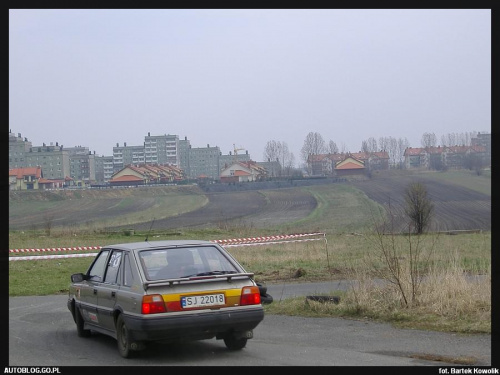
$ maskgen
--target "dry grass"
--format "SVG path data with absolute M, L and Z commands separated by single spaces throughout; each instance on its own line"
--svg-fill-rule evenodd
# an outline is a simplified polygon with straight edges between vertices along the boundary
M 374 274 L 380 275 L 379 269 L 375 271 L 373 267 L 383 267 L 383 263 L 376 264 L 366 259 L 373 250 L 354 249 L 350 246 L 351 253 L 331 257 L 331 268 L 337 271 L 330 275 L 336 279 L 339 273 L 346 279 L 356 280 L 347 291 L 332 290 L 329 295 L 340 296 L 340 303 L 336 304 L 311 301 L 300 298 L 276 302 L 267 307 L 269 313 L 315 316 L 334 316 L 390 322 L 400 327 L 467 333 L 491 333 L 491 261 L 489 255 L 490 247 L 486 242 L 478 241 L 486 247 L 473 249 L 471 254 L 463 243 L 468 243 L 467 237 L 472 236 L 478 239 L 483 235 L 470 235 L 461 236 L 435 236 L 427 239 L 427 245 L 439 248 L 439 252 L 434 252 L 428 268 L 419 273 L 419 280 L 412 279 L 404 258 L 401 259 L 401 271 L 398 284 L 388 279 L 373 278 Z M 290 266 L 281 276 L 293 275 L 292 269 L 299 265 L 293 263 L 292 258 L 299 255 L 292 247 L 287 246 L 287 255 L 280 254 L 283 260 L 287 259 Z M 324 253 L 319 245 L 312 245 L 309 254 L 309 261 L 324 259 Z M 301 264 L 306 270 L 306 278 L 314 279 L 315 274 L 309 275 L 312 269 Z M 413 299 L 404 300 L 402 290 L 408 295 L 414 292 Z

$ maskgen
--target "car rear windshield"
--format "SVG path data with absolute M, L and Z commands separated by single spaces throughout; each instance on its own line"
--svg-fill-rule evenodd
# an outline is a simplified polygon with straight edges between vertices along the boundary
M 199 246 L 197 247 L 182 247 L 148 250 L 144 250 L 139 253 L 141 264 L 147 279 L 152 281 L 156 280 L 177 278 L 195 276 L 223 274 L 243 272 L 220 249 L 214 246 Z

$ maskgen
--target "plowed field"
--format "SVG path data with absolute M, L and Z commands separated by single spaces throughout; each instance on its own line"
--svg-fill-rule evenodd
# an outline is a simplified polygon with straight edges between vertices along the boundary
M 257 228 L 266 228 L 297 220 L 308 216 L 315 208 L 317 203 L 313 196 L 297 188 L 288 188 L 275 190 L 255 191 L 244 191 L 217 193 L 207 193 L 209 204 L 197 210 L 181 215 L 155 221 L 154 225 L 155 229 L 198 228 L 216 227 L 227 228 L 238 226 L 243 226 Z M 136 224 L 134 228 L 141 230 L 147 229 L 149 224 Z
M 148 230 L 153 220 L 155 230 L 185 228 L 206 228 L 211 227 L 230 228 L 236 226 L 244 226 L 250 228 L 268 228 L 290 223 L 304 218 L 314 212 L 319 203 L 307 189 L 297 187 L 263 190 L 252 190 L 205 193 L 196 186 L 179 187 L 114 189 L 99 191 L 47 192 L 38 194 L 33 192 L 11 192 L 9 202 L 9 229 L 43 229 L 49 220 L 52 226 L 81 226 L 96 224 L 107 229 L 118 229 L 131 228 L 137 230 Z M 402 211 L 405 189 L 411 181 L 419 181 L 425 184 L 434 206 L 434 218 L 429 230 L 434 231 L 459 230 L 491 230 L 491 195 L 484 194 L 450 182 L 437 180 L 426 174 L 416 175 L 395 174 L 375 175 L 370 180 L 341 183 L 345 185 L 350 185 L 364 192 L 368 198 L 384 206 L 394 219 L 393 231 L 405 231 L 406 219 Z
M 433 231 L 470 230 L 491 230 L 491 196 L 454 184 L 433 179 L 431 174 L 413 175 L 406 175 L 398 174 L 393 176 L 385 175 L 363 181 L 353 182 L 352 185 L 363 191 L 369 198 L 384 206 L 388 212 L 393 215 L 394 231 L 405 231 L 405 224 L 406 220 L 403 210 L 405 189 L 412 182 L 420 182 L 426 186 L 428 195 L 434 206 L 434 213 L 432 222 L 428 230 Z

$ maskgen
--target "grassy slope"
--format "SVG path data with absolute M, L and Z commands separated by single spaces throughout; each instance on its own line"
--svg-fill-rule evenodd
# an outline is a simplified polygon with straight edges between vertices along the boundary
M 302 232 L 319 231 L 329 234 L 336 234 L 350 232 L 365 232 L 373 227 L 373 222 L 378 217 L 381 206 L 368 199 L 364 193 L 350 186 L 341 184 L 332 184 L 328 185 L 320 185 L 303 188 L 315 197 L 318 204 L 315 210 L 306 218 L 276 228 L 282 231 L 289 232 L 304 231 Z

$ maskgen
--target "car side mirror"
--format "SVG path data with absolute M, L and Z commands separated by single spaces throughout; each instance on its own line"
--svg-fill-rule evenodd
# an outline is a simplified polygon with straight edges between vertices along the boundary
M 82 273 L 71 274 L 71 281 L 74 283 L 83 282 L 81 281 L 85 280 L 85 275 Z

